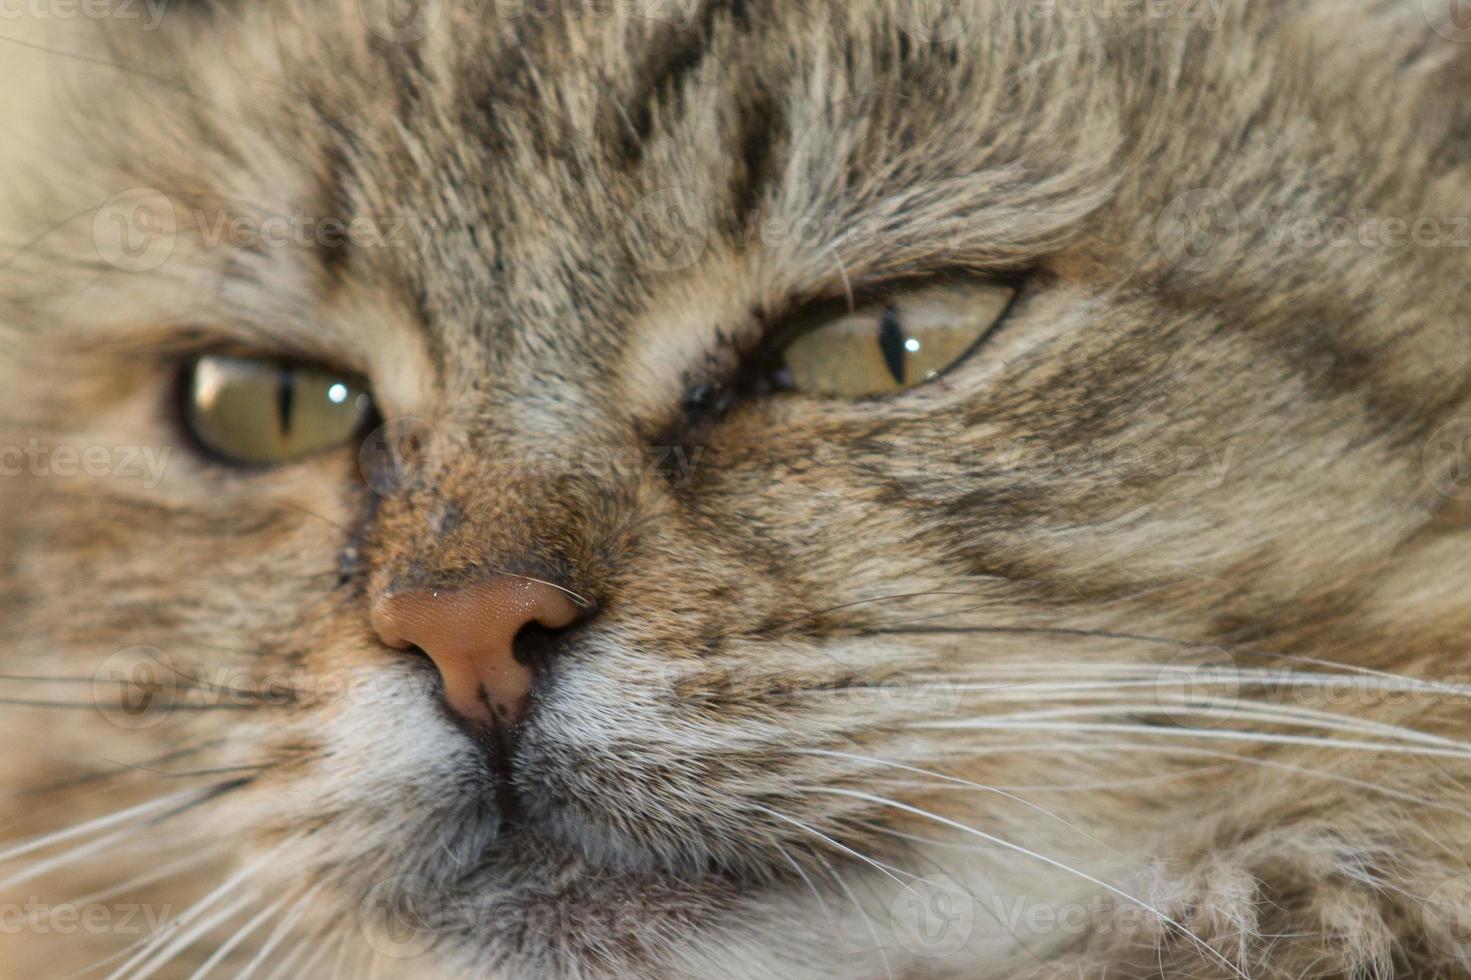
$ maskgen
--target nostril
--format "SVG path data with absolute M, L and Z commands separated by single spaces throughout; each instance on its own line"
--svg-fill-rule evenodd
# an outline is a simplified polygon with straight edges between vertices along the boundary
M 539 672 L 545 669 L 557 651 L 563 644 L 570 627 L 551 628 L 533 620 L 521 628 L 515 635 L 512 642 L 512 654 L 516 661 Z

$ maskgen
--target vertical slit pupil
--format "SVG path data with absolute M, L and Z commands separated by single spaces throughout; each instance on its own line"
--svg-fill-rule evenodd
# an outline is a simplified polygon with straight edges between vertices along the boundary
M 886 305 L 881 315 L 879 329 L 879 340 L 880 348 L 886 364 L 895 381 L 901 385 L 905 383 L 905 361 L 904 332 L 898 311 L 893 305 Z
M 278 412 L 282 436 L 289 436 L 291 431 L 292 417 L 294 408 L 296 372 L 293 367 L 286 366 L 281 368 L 278 375 L 278 385 L 277 392 Z

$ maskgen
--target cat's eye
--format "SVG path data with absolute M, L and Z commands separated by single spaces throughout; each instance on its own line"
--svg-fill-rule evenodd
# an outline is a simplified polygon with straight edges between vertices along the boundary
M 897 391 L 935 379 L 975 348 L 1004 317 L 1017 293 L 1016 287 L 998 283 L 982 282 L 967 285 L 933 287 L 906 293 L 847 312 L 801 332 L 781 352 L 785 386 L 809 394 L 855 399 Z
M 198 358 L 188 367 L 184 387 L 184 413 L 188 427 L 202 446 L 230 462 L 256 466 L 278 464 L 348 444 L 361 434 L 374 414 L 371 396 L 363 380 L 331 369 L 264 358 L 207 355 Z

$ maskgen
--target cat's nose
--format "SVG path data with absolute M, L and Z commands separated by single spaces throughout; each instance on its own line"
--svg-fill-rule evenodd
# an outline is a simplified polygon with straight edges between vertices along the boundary
M 535 679 L 532 667 L 515 656 L 516 637 L 531 623 L 555 630 L 570 625 L 578 618 L 578 608 L 569 593 L 553 585 L 524 577 L 499 576 L 491 580 L 459 589 L 420 589 L 381 596 L 371 610 L 372 625 L 385 645 L 399 649 L 418 647 L 432 659 L 442 677 L 446 699 L 453 710 L 476 725 L 514 725 L 523 717 Z

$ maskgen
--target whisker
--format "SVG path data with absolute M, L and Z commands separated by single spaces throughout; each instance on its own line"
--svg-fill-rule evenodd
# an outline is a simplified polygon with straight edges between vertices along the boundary
M 1003 788 L 1015 791 L 1046 792 L 1083 792 L 1137 788 L 1193 778 L 1198 778 L 1230 772 L 1232 767 L 1225 763 L 1211 766 L 1204 766 L 1177 773 L 1086 783 L 1009 785 Z M 1256 761 L 1243 758 L 1243 761 Z
M 501 568 L 492 568 L 497 573 L 551 587 L 569 596 L 581 609 L 591 609 L 595 605 L 592 601 L 563 585 L 547 580 Z
M 875 859 L 843 844 L 800 821 L 758 804 L 753 804 L 754 808 L 768 815 L 797 827 L 832 847 L 873 867 L 897 883 L 903 889 L 913 892 L 912 887 L 894 875 Z
M 862 904 L 842 876 L 833 871 L 832 876 L 839 887 L 858 911 L 865 928 L 872 938 L 875 945 L 875 951 L 879 957 L 888 980 L 895 980 L 895 975 L 887 954 L 885 945 L 879 935 L 871 914 Z
M 187 980 L 201 980 L 216 966 L 221 962 L 242 942 L 279 910 L 289 900 L 283 897 L 272 903 L 252 917 L 226 941 L 218 947 L 191 976 Z
M 67 901 L 64 905 L 74 907 L 83 907 L 102 902 L 167 879 L 174 875 L 205 863 L 212 858 L 196 854 L 192 854 L 130 878 L 124 881 L 73 900 Z M 55 913 L 48 913 L 47 920 Z
M 254 896 L 242 895 L 226 903 L 223 907 L 204 917 L 190 928 L 184 931 L 167 944 L 150 959 L 139 967 L 129 980 L 147 980 L 201 938 L 246 907 L 254 900 Z
M 1452 748 L 1471 753 L 1471 745 L 1451 739 L 1394 725 L 1289 705 L 1268 705 L 1247 700 L 1238 701 L 1216 698 L 1173 696 L 1151 703 L 1129 702 L 1108 702 L 1011 713 L 987 717 L 995 721 L 1024 721 L 1104 715 L 1148 716 L 1166 713 L 1244 721 L 1251 720 L 1290 726 L 1313 727 L 1325 730 L 1358 733 L 1371 733 L 1415 743 Z
M 257 773 L 273 767 L 268 764 L 243 765 L 180 771 L 168 770 L 140 764 L 131 764 L 116 762 L 119 767 L 131 771 L 153 774 L 173 779 L 199 777 L 209 775 L 227 775 L 248 772 Z
M 767 635 L 794 624 L 836 612 L 870 604 L 920 598 L 949 597 L 988 598 L 984 593 L 956 591 L 921 591 L 916 592 L 888 594 L 850 601 L 809 612 L 790 619 L 763 626 L 759 629 L 735 634 L 748 636 Z
M 1041 681 L 1026 679 L 1005 683 L 974 683 L 971 677 L 960 679 L 953 675 L 924 676 L 913 683 L 920 684 L 944 683 L 952 690 L 963 692 L 1015 692 L 1020 694 L 1158 687 L 1173 676 L 1202 687 L 1236 685 L 1254 688 L 1320 689 L 1327 685 L 1341 685 L 1362 681 L 1357 691 L 1372 692 L 1386 689 L 1355 674 L 1284 671 L 1246 668 L 1230 670 L 1215 668 L 1205 673 L 1188 666 L 1157 666 L 1148 664 L 1116 665 L 1053 661 L 1045 665 L 1050 669 L 1078 672 L 1104 678 L 1099 680 Z M 1422 691 L 1466 697 L 1471 695 L 1471 686 L 1439 684 L 1405 677 L 1386 679 L 1397 685 L 1386 690 L 1396 693 Z M 1003 665 L 985 670 L 985 677 L 993 679 L 1014 673 L 1026 678 L 1035 676 L 1035 668 L 1009 668 Z
M 95 66 L 105 67 L 152 81 L 192 97 L 198 97 L 185 85 L 177 80 L 154 74 L 126 65 L 104 59 L 55 48 L 6 35 L 0 34 L 0 41 L 44 53 L 59 56 Z
M 64 702 L 39 699 L 11 698 L 0 698 L 0 705 L 23 707 L 96 712 L 99 706 L 97 702 Z M 176 701 L 166 710 L 179 711 L 204 712 L 218 710 L 259 710 L 260 704 L 221 703 L 206 704 Z
M 61 980 L 76 980 L 129 955 L 140 947 L 153 940 L 155 934 L 147 934 L 135 940 L 119 950 L 79 970 L 62 977 Z
M 1251 980 L 1248 976 L 1221 954 L 1188 931 L 1185 927 L 1155 907 L 1095 877 L 1048 856 L 928 811 L 897 801 L 857 791 L 834 787 L 807 787 L 804 791 L 849 797 L 880 805 L 898 809 L 972 835 L 1080 878 L 1115 895 L 1148 912 L 1193 941 L 1196 946 L 1229 970 L 1240 980 Z
M 309 889 L 286 913 L 259 949 L 256 954 L 236 976 L 234 980 L 247 980 L 266 960 L 287 936 L 309 909 L 309 903 L 326 884 L 325 879 Z
M 1044 807 L 998 788 L 918 767 L 873 757 L 822 749 L 793 749 L 798 754 L 845 759 L 898 769 L 978 790 L 996 794 L 1023 805 L 1056 821 L 1101 846 L 1106 846 L 1077 826 Z
M 63 830 L 50 833 L 0 852 L 0 862 L 6 862 L 54 844 L 73 839 L 84 834 L 109 827 L 159 811 L 209 791 L 186 790 L 125 809 Z
M 1471 686 L 1447 684 L 1430 679 L 1416 678 L 1352 664 L 1276 651 L 1257 650 L 1244 645 L 1186 640 L 1179 638 L 1129 632 L 1085 628 L 1006 625 L 985 625 L 981 626 L 945 626 L 906 628 L 872 627 L 857 630 L 862 635 L 915 635 L 938 634 L 1045 635 L 1116 640 L 1208 652 L 1223 652 L 1235 649 L 1244 656 L 1261 657 L 1339 670 L 1362 676 L 1411 684 L 1425 689 L 1465 696 L 1471 693 Z
M 831 926 L 836 930 L 837 924 L 832 911 L 819 891 L 812 879 L 785 847 L 777 843 L 774 845 L 783 858 L 788 862 L 803 880 L 827 918 Z
M 147 945 L 106 978 L 106 980 L 119 980 L 137 965 L 155 954 L 158 949 L 170 941 L 170 936 L 189 925 L 223 899 L 231 897 L 231 893 L 245 885 L 263 867 L 286 847 L 294 842 L 293 838 L 279 845 L 242 867 L 175 919 L 155 932 Z
M 313 946 L 311 941 L 313 937 L 309 936 L 299 940 L 280 961 L 272 972 L 262 980 L 282 980 L 289 975 L 290 969 L 310 950 L 314 950 L 314 954 L 303 963 L 300 970 L 296 975 L 300 977 L 313 977 L 312 969 L 325 953 L 328 947 L 326 943 L 320 942 Z
M 1133 742 L 1091 741 L 1043 742 L 1029 741 L 964 750 L 956 750 L 953 754 L 967 758 L 974 758 L 998 754 L 1061 753 L 1071 755 L 1094 753 L 1118 753 L 1159 754 L 1220 759 L 1226 765 L 1240 764 L 1283 771 L 1339 783 L 1430 808 L 1445 810 L 1471 819 L 1471 810 L 1337 773 L 1224 751 L 1192 746 L 1166 746 Z
M 866 830 L 884 834 L 915 843 L 919 843 L 929 847 L 939 847 L 983 853 L 995 851 L 996 847 L 977 844 L 965 844 L 940 840 L 902 832 L 879 824 L 866 821 L 852 821 L 856 825 Z
M 76 846 L 59 854 L 33 863 L 22 870 L 0 879 L 0 891 L 30 881 L 58 869 L 77 863 L 118 842 L 139 835 L 147 829 L 147 825 L 125 827 Z
M 337 956 L 333 968 L 332 974 L 333 980 L 340 976 L 351 949 L 351 945 L 350 936 L 344 935 L 343 939 L 339 942 Z
M 1471 752 L 1455 749 L 1307 736 L 1182 727 L 1165 728 L 1147 725 L 1127 725 L 1104 723 L 1071 723 L 1036 721 L 1006 722 L 990 722 L 983 720 L 912 722 L 907 727 L 934 730 L 988 730 L 1045 731 L 1079 733 L 1093 732 L 1138 734 L 1156 738 L 1165 737 L 1193 738 L 1294 745 L 1310 747 L 1462 759 L 1471 759 Z

